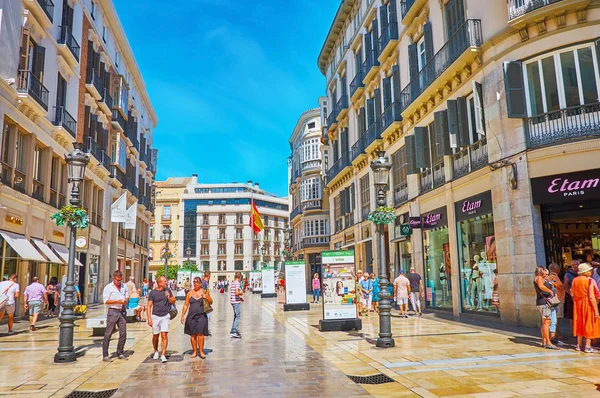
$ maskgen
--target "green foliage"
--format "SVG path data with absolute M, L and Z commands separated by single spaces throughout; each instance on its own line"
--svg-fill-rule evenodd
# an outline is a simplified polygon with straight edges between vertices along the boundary
M 376 224 L 388 224 L 393 223 L 396 217 L 395 210 L 391 207 L 379 207 L 371 212 L 368 216 L 368 220 Z
M 191 261 L 185 261 L 181 266 L 182 269 L 189 270 L 193 272 L 197 272 L 199 269 L 197 264 Z
M 70 227 L 75 227 L 80 229 L 84 229 L 88 227 L 89 223 L 89 218 L 86 212 L 83 208 L 71 205 L 63 206 L 58 212 L 51 215 L 50 218 L 55 221 L 56 225 L 60 227 L 66 225 Z
M 179 270 L 179 266 L 177 265 L 170 265 L 169 264 L 167 273 L 168 271 L 167 279 L 171 280 L 173 279 L 177 279 L 177 271 Z M 163 276 L 164 276 L 164 266 L 157 271 L 156 276 L 157 278 Z

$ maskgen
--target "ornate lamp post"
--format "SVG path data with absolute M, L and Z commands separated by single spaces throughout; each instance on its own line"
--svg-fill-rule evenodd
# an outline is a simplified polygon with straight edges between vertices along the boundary
M 168 278 L 168 270 L 169 248 L 169 242 L 171 238 L 171 233 L 172 233 L 171 229 L 169 225 L 166 225 L 163 229 L 163 235 L 165 240 L 165 244 L 164 265 L 164 274 L 165 278 Z
M 65 298 L 62 303 L 63 311 L 59 318 L 60 323 L 59 330 L 59 342 L 58 351 L 55 355 L 54 362 L 58 363 L 62 363 L 75 361 L 78 355 L 74 352 L 73 340 L 75 315 L 74 310 L 76 303 L 75 299 L 74 276 L 75 271 L 74 264 L 76 252 L 76 226 L 70 225 L 70 231 L 69 252 L 68 267 L 66 285 L 64 288 Z M 86 167 L 89 161 L 89 155 L 82 150 L 84 144 L 75 142 L 73 151 L 64 157 L 67 163 L 68 182 L 72 183 L 71 192 L 70 204 L 74 206 L 80 206 L 80 196 L 79 185 L 84 179 Z
M 391 312 L 390 295 L 388 291 L 388 287 L 389 283 L 388 276 L 387 264 L 385 260 L 385 243 L 384 224 L 378 224 L 377 232 L 379 243 L 379 268 L 380 272 L 379 281 L 380 286 L 379 323 L 380 328 L 379 337 L 376 343 L 377 347 L 385 348 L 394 347 L 395 342 L 392 337 L 391 328 Z M 391 168 L 391 164 L 383 151 L 377 152 L 378 158 L 371 163 L 371 168 L 374 176 L 373 180 L 377 195 L 376 199 L 378 208 L 386 205 L 386 192 L 389 188 L 389 175 Z
M 185 250 L 185 254 L 187 258 L 187 262 L 189 263 L 190 262 L 190 258 L 192 253 L 192 249 L 188 246 Z
M 262 257 L 261 258 L 261 270 L 265 263 L 264 259 L 266 252 L 266 247 L 264 244 L 261 248 Z

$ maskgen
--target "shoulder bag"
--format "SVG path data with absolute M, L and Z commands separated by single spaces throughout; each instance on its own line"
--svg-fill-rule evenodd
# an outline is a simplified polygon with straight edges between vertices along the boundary
M 2 310 L 6 305 L 9 299 L 9 297 L 7 294 L 9 290 L 13 287 L 14 283 L 14 281 L 5 291 L 0 294 L 0 310 Z

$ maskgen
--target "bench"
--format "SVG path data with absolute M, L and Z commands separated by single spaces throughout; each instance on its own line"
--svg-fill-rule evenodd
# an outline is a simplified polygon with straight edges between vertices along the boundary
M 93 329 L 93 336 L 103 336 L 105 332 L 106 326 L 106 314 L 92 318 L 86 318 L 86 327 Z M 131 323 L 135 322 L 135 313 L 133 309 L 127 309 L 126 315 L 126 319 L 127 323 Z

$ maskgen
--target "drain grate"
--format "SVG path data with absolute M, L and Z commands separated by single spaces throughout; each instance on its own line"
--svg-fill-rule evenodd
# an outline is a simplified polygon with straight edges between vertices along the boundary
M 112 390 L 92 391 L 80 391 L 76 390 L 67 395 L 66 398 L 110 398 L 118 389 L 110 389 Z
M 167 362 L 182 362 L 185 356 L 181 355 L 167 355 Z M 154 360 L 151 355 L 141 363 L 148 364 L 158 364 L 162 363 L 158 360 Z
M 396 381 L 384 374 L 381 373 L 367 376 L 357 376 L 347 375 L 351 380 L 358 384 L 368 384 L 373 385 L 389 383 L 395 382 Z

